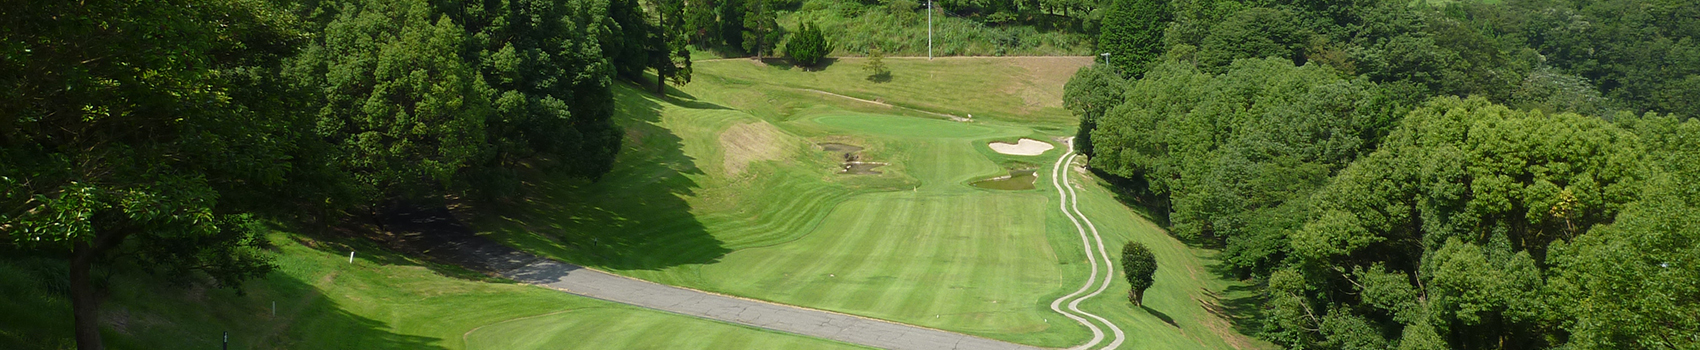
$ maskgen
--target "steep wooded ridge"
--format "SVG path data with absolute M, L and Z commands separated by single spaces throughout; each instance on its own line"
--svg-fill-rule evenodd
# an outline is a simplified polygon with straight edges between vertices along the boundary
M 1697 170 L 1700 82 L 1697 8 L 1681 1 L 1643 0 L 1573 1 L 1562 0 L 1452 1 L 1276 1 L 1224 2 L 1128 0 L 1115 9 L 1168 24 L 1104 29 L 1121 37 L 1096 43 L 1113 57 L 1130 58 L 1083 69 L 1068 84 L 1065 104 L 1081 118 L 1079 150 L 1090 154 L 1092 169 L 1121 177 L 1127 197 L 1166 215 L 1173 235 L 1221 250 L 1226 273 L 1264 284 L 1260 316 L 1242 321 L 1272 342 L 1294 348 L 1349 349 L 1686 349 L 1700 342 L 1700 258 L 1700 177 Z
M 647 13 L 634 1 L 265 1 L 181 0 L 149 2 L 97 1 L 25 1 L 3 9 L 0 120 L 0 227 L 8 256 L 39 256 L 67 261 L 78 348 L 102 348 L 98 306 L 101 290 L 91 274 L 143 270 L 186 281 L 210 278 L 222 287 L 264 275 L 274 268 L 267 255 L 266 222 L 348 225 L 368 221 L 385 202 L 454 196 L 499 199 L 516 194 L 521 171 L 594 178 L 608 171 L 623 134 L 611 121 L 613 75 L 620 67 L 661 68 L 665 78 L 689 80 L 667 57 L 669 46 L 667 1 L 654 1 Z

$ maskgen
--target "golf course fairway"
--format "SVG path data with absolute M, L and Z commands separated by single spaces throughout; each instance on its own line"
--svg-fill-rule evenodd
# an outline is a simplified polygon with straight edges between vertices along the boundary
M 816 71 L 740 59 L 697 62 L 693 82 L 661 97 L 629 85 L 616 88 L 618 122 L 626 129 L 626 142 L 612 171 L 598 181 L 558 180 L 535 183 L 532 196 L 489 212 L 504 214 L 479 217 L 474 227 L 495 240 L 539 254 L 626 276 L 705 291 L 857 315 L 1036 346 L 1061 348 L 1083 344 L 1093 336 L 1087 328 L 1051 310 L 1050 302 L 1080 288 L 1090 272 L 1076 229 L 1058 208 L 1059 194 L 1051 185 L 1053 164 L 1069 150 L 1058 138 L 1073 134 L 1074 118 L 1059 106 L 1063 81 L 1089 58 L 1023 58 L 887 59 L 895 76 L 888 82 L 867 81 L 857 58 L 842 58 Z M 1122 349 L 1266 348 L 1266 344 L 1243 335 L 1216 312 L 1218 299 L 1235 298 L 1236 282 L 1220 280 L 1208 267 L 1213 252 L 1187 247 L 1115 199 L 1107 185 L 1080 169 L 1081 159 L 1062 163 L 1076 192 L 1080 213 L 1091 218 L 1111 252 L 1132 239 L 1150 245 L 1161 267 L 1142 309 L 1126 301 L 1128 284 L 1117 275 L 1100 296 L 1079 302 L 1078 309 L 1107 319 L 1128 334 Z M 498 334 L 543 333 L 583 326 L 570 312 L 485 327 L 493 340 L 523 341 Z M 1011 191 L 974 188 L 969 182 L 1007 174 L 1013 169 L 1038 169 L 1037 188 Z M 1057 147 L 1036 156 L 1004 155 L 990 150 L 989 141 L 1014 142 L 1023 137 L 1050 143 Z M 847 161 L 881 163 L 871 175 L 839 174 Z M 825 151 L 817 144 L 832 142 L 863 147 L 852 155 Z M 975 115 L 967 123 L 940 117 Z

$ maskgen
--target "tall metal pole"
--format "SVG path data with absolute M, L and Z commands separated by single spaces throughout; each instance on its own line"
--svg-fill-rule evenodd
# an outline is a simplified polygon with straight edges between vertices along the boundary
M 928 0 L 928 4 L 927 8 L 928 14 L 929 33 L 928 40 L 929 55 L 928 56 L 929 60 L 933 60 L 933 15 L 934 9 L 932 0 Z

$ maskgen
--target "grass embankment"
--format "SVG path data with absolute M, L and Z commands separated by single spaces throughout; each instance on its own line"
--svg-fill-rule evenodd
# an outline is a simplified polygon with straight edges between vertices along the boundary
M 612 172 L 594 184 L 566 180 L 538 185 L 537 196 L 477 225 L 497 239 L 522 248 L 633 277 L 734 295 L 855 314 L 1034 345 L 1058 347 L 1074 345 L 1090 337 L 1086 329 L 1048 310 L 1049 301 L 1079 287 L 1088 274 L 1077 235 L 1056 207 L 1056 195 L 1048 189 L 997 191 L 972 188 L 967 182 L 1053 161 L 1064 149 L 1029 158 L 991 153 L 985 143 L 1029 137 L 1042 140 L 1072 133 L 1072 119 L 1060 107 L 1061 85 L 1087 58 L 890 60 L 895 77 L 887 83 L 868 82 L 857 61 L 843 60 L 815 72 L 739 59 L 697 63 L 694 82 L 664 100 L 626 87 L 616 91 L 628 142 Z M 1086 186 L 1081 205 L 1114 245 L 1136 238 L 1154 246 L 1163 269 L 1147 300 L 1155 313 L 1130 308 L 1124 297 L 1128 284 L 1118 280 L 1109 294 L 1082 304 L 1130 330 L 1129 348 L 1224 348 L 1232 330 L 1194 301 L 1229 286 L 1205 270 L 1205 254 L 1177 242 L 1138 217 L 1097 186 Z M 890 163 L 880 175 L 834 175 L 843 156 L 814 148 L 817 142 L 841 142 L 865 147 L 860 160 Z M 972 123 L 950 122 L 926 112 L 975 116 Z M 816 92 L 811 89 L 899 106 L 889 107 Z
M 281 233 L 272 237 L 279 244 L 278 271 L 246 285 L 242 296 L 227 289 L 172 286 L 144 276 L 113 276 L 109 296 L 102 305 L 106 344 L 113 349 L 219 349 L 222 333 L 229 331 L 231 349 L 599 349 L 622 348 L 718 349 L 730 347 L 769 348 L 855 348 L 843 344 L 625 306 L 536 287 L 487 280 L 453 267 L 421 265 L 405 257 L 360 246 L 354 263 L 347 262 L 347 246 L 329 242 L 297 241 Z M 0 260 L 0 289 L 7 297 L 0 302 L 0 349 L 59 349 L 72 347 L 69 302 L 36 276 L 55 264 L 24 259 Z

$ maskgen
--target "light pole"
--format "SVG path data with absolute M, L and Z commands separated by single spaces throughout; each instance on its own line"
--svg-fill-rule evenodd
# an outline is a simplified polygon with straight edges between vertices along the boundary
M 1107 66 L 1108 65 L 1110 64 L 1109 58 L 1111 54 L 1112 53 L 1101 53 L 1100 55 L 1105 58 L 1104 59 Z
M 928 39 L 929 57 L 928 55 L 929 60 L 933 60 L 933 0 L 928 0 L 927 8 L 928 14 L 928 24 L 929 34 Z

